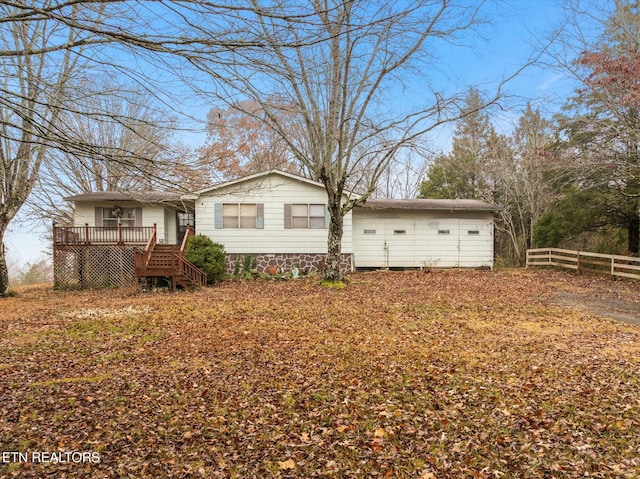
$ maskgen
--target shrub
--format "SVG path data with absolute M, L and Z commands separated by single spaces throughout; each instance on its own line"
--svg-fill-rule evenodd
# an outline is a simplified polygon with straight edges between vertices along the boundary
M 246 278 L 251 279 L 259 276 L 256 270 L 257 266 L 257 258 L 252 255 L 246 255 L 242 256 L 237 256 L 235 260 L 233 276 L 239 278 Z
M 207 276 L 207 283 L 214 284 L 220 281 L 224 278 L 226 268 L 225 265 L 225 250 L 222 244 L 213 242 L 210 238 L 202 235 L 199 235 L 188 238 L 184 254 L 186 260 L 190 262 L 203 271 Z

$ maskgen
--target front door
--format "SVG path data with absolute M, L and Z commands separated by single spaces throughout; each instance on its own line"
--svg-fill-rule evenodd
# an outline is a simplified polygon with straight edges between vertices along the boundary
M 188 226 L 195 230 L 195 211 L 177 211 L 176 214 L 177 236 L 177 243 L 179 246 L 182 242 Z

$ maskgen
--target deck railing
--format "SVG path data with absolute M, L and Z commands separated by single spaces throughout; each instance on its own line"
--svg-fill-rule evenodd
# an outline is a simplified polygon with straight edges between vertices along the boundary
M 562 249 L 554 248 L 527 249 L 526 266 L 554 266 L 581 271 L 586 269 L 609 274 L 613 277 L 623 277 L 627 278 L 640 279 L 640 258 L 628 256 L 614 255 Z
M 151 227 L 131 227 L 120 224 L 116 227 L 92 227 L 87 224 L 83 226 L 59 226 L 54 224 L 53 229 L 53 241 L 55 245 L 78 245 L 101 244 L 139 244 L 146 245 L 155 229 L 155 225 Z

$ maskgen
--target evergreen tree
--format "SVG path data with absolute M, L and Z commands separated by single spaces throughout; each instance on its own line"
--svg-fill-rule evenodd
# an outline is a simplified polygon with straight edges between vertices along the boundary
M 606 22 L 605 29 L 597 49 L 586 51 L 577 59 L 576 66 L 583 69 L 583 85 L 569 101 L 564 109 L 566 113 L 558 118 L 560 130 L 563 135 L 563 149 L 564 159 L 572 168 L 576 186 L 595 189 L 606 198 L 608 225 L 621 226 L 627 231 L 629 253 L 639 254 L 640 246 L 640 52 L 640 13 L 637 4 L 618 3 L 612 17 Z
M 421 184 L 419 198 L 483 199 L 492 200 L 492 150 L 497 139 L 497 135 L 484 108 L 485 104 L 478 90 L 471 88 L 468 92 L 462 112 L 462 118 L 457 122 L 453 139 L 451 153 L 438 156 L 429 167 L 426 180 Z
M 553 140 L 551 123 L 529 104 L 522 114 L 512 137 L 507 137 L 496 132 L 486 112 L 482 110 L 482 100 L 477 90 L 471 89 L 468 95 L 464 111 L 465 115 L 457 124 L 451 153 L 437 157 L 429 167 L 426 180 L 421 184 L 420 198 L 433 198 L 480 199 L 497 204 L 501 209 L 496 224 L 496 253 L 508 264 L 519 265 L 524 263 L 526 249 L 532 247 L 535 224 L 543 214 L 547 212 L 554 197 L 553 158 L 551 147 Z

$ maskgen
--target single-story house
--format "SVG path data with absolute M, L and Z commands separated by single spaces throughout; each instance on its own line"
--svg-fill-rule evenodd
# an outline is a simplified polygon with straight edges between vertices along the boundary
M 74 203 L 74 226 L 57 226 L 54 232 L 54 249 L 107 246 L 115 242 L 120 247 L 149 248 L 149 236 L 154 235 L 154 245 L 179 245 L 188 227 L 224 245 L 227 255 L 227 270 L 233 271 L 235 264 L 248 255 L 254 256 L 258 271 L 265 271 L 272 265 L 285 272 L 295 267 L 302 271 L 313 272 L 321 269 L 326 255 L 329 218 L 325 188 L 321 183 L 283 171 L 270 170 L 223 183 L 189 194 L 151 193 L 128 194 L 116 192 L 87 193 L 65 198 Z M 342 267 L 345 272 L 358 268 L 487 267 L 493 267 L 493 219 L 497 206 L 475 200 L 402 200 L 370 199 L 345 215 L 342 245 Z

